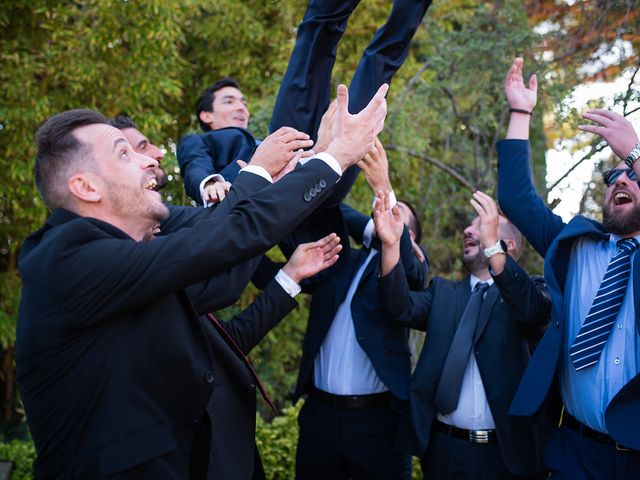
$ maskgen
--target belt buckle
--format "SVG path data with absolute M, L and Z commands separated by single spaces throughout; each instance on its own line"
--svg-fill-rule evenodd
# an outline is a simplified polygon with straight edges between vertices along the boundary
M 469 441 L 476 443 L 480 443 L 485 444 L 489 443 L 489 431 L 487 430 L 470 430 L 469 433 Z
M 615 447 L 617 451 L 624 452 L 628 452 L 632 451 L 632 449 L 621 446 L 618 442 L 615 442 Z

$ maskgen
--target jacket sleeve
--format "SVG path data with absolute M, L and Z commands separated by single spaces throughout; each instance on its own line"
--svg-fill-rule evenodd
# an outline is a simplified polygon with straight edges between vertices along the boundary
M 378 285 L 382 307 L 388 319 L 403 326 L 425 331 L 427 327 L 427 319 L 430 313 L 435 285 L 435 280 L 425 289 L 418 291 L 411 291 L 401 261 L 387 275 L 380 277 Z
M 507 256 L 504 271 L 497 275 L 492 276 L 504 300 L 516 314 L 517 320 L 526 332 L 532 335 L 539 336 L 545 331 L 550 319 L 551 300 L 542 277 L 528 275 L 522 268 L 511 256 Z
M 530 169 L 529 141 L 523 140 L 513 140 L 502 140 L 497 143 L 498 161 L 498 198 L 500 206 L 505 214 L 516 226 L 532 245 L 539 254 L 544 257 L 550 245 L 565 225 L 562 219 L 548 208 L 536 192 L 532 180 L 532 173 Z
M 200 184 L 207 177 L 213 174 L 221 174 L 227 181 L 234 182 L 240 169 L 240 168 L 234 160 L 229 163 L 223 164 L 217 160 L 216 152 L 207 145 L 206 134 L 188 135 L 180 140 L 177 150 L 177 157 L 178 161 L 184 181 L 185 189 L 190 197 L 200 205 L 203 203 L 200 191 Z
M 273 279 L 265 289 L 256 298 L 252 304 L 231 320 L 222 324 L 246 355 L 262 340 L 262 338 L 272 329 L 289 313 L 299 304 Z
M 255 257 L 264 252 L 290 232 L 298 223 L 324 200 L 339 176 L 321 160 L 312 160 L 275 184 L 263 189 L 259 194 L 240 201 L 226 214 L 218 215 L 150 241 L 136 242 L 112 226 L 96 220 L 79 218 L 59 227 L 57 240 L 50 253 L 63 257 L 65 261 L 56 262 L 56 270 L 50 278 L 66 280 L 49 289 L 48 293 L 69 302 L 62 307 L 72 314 L 72 323 L 78 326 L 101 322 L 111 317 L 143 306 L 157 298 L 183 289 Z M 304 199 L 304 194 L 314 185 L 325 185 L 315 197 Z M 66 275 L 70 268 L 80 274 L 72 276 Z

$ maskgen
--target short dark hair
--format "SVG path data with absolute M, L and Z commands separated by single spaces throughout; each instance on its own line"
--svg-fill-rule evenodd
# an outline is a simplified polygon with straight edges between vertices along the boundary
M 417 212 L 411 203 L 403 199 L 400 199 L 396 202 L 402 203 L 409 209 L 412 215 L 412 219 L 410 219 L 408 227 L 414 233 L 415 239 L 415 244 L 420 244 L 422 236 L 422 229 L 421 224 L 419 220 Z
M 124 114 L 120 114 L 109 120 L 109 124 L 115 128 L 122 130 L 124 129 L 131 128 L 138 129 L 134 121 L 128 116 Z
M 202 130 L 206 132 L 211 130 L 211 127 L 200 119 L 200 112 L 213 112 L 213 103 L 215 95 L 215 92 L 225 87 L 232 87 L 240 89 L 239 83 L 234 79 L 230 77 L 226 77 L 216 82 L 204 91 L 197 101 L 195 110 L 196 112 L 196 117 Z
M 518 260 L 522 253 L 524 249 L 525 241 L 524 237 L 517 227 L 500 211 L 500 216 L 505 219 L 505 223 L 502 226 L 498 225 L 502 230 L 503 241 L 509 239 L 514 241 L 516 245 L 515 249 L 513 253 L 513 259 Z
M 109 120 L 98 112 L 86 109 L 75 109 L 63 112 L 51 117 L 42 124 L 36 133 L 35 139 L 37 149 L 35 163 L 35 177 L 36 185 L 46 206 L 50 209 L 69 206 L 69 198 L 66 184 L 72 167 L 91 158 L 91 148 L 79 140 L 73 133 L 74 129 L 93 124 L 108 124 Z

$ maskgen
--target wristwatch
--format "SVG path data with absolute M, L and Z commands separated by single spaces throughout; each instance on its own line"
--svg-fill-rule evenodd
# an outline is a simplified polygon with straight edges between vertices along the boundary
M 496 244 L 483 250 L 484 257 L 490 258 L 495 255 L 501 253 L 506 254 L 508 250 L 507 243 L 503 240 L 499 239 Z
M 630 168 L 633 168 L 633 165 L 636 160 L 640 157 L 640 143 L 638 143 L 631 151 L 624 161 L 626 165 Z

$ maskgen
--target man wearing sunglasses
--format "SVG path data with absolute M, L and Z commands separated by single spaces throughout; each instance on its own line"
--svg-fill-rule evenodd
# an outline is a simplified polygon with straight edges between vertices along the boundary
M 528 135 L 531 113 L 536 104 L 536 76 L 532 76 L 527 88 L 522 77 L 522 58 L 514 60 L 505 82 L 505 93 L 510 107 L 511 117 L 506 139 L 498 142 L 499 170 L 499 201 L 503 210 L 545 260 L 545 276 L 553 304 L 550 326 L 531 359 L 511 406 L 510 414 L 536 418 L 553 427 L 559 425 L 546 449 L 545 462 L 555 479 L 636 479 L 640 468 L 640 437 L 637 428 L 640 423 L 640 322 L 640 256 L 636 254 L 640 238 L 640 189 L 638 182 L 640 143 L 631 123 L 621 116 L 608 110 L 591 110 L 583 116 L 596 124 L 580 126 L 581 130 L 600 135 L 621 160 L 614 169 L 602 174 L 607 187 L 604 199 L 602 223 L 578 215 L 566 224 L 547 207 L 537 194 L 531 181 Z M 562 403 L 565 408 L 559 424 Z

